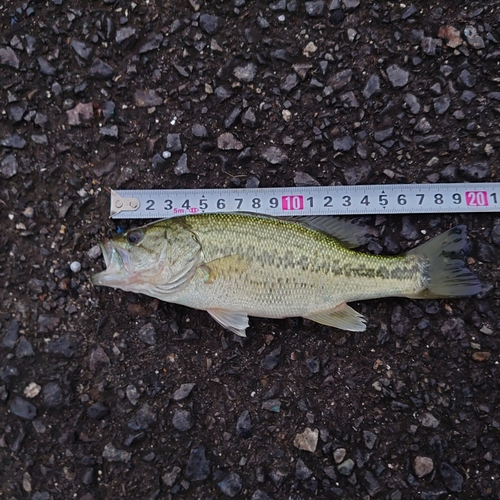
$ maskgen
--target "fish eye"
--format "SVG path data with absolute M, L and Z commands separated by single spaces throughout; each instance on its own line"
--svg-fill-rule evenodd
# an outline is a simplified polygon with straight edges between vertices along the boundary
M 127 234 L 126 238 L 128 243 L 132 244 L 133 245 L 138 243 L 142 240 L 143 236 L 143 235 L 142 231 L 138 230 L 134 230 Z

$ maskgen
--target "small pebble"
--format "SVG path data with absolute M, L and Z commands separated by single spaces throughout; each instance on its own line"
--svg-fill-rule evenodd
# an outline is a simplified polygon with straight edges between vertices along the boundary
M 236 67 L 233 72 L 234 76 L 240 81 L 246 83 L 251 83 L 254 79 L 257 73 L 257 66 L 252 63 L 247 63 L 247 64 Z
M 129 421 L 127 425 L 131 429 L 135 431 L 142 430 L 146 430 L 153 426 L 157 421 L 157 414 L 156 410 L 146 403 L 147 404 L 142 405 L 132 418 Z
M 442 462 L 439 469 L 444 482 L 446 486 L 449 491 L 459 493 L 462 491 L 462 487 L 464 480 L 463 476 L 459 472 L 446 462 Z
M 100 135 L 104 137 L 115 138 L 116 140 L 119 136 L 119 130 L 117 125 L 106 125 L 108 126 L 100 127 L 99 132 Z
M 206 128 L 203 124 L 196 123 L 192 125 L 192 132 L 193 136 L 200 138 L 204 138 L 207 137 L 208 133 Z
M 417 456 L 414 461 L 413 466 L 416 476 L 420 478 L 432 472 L 434 468 L 434 463 L 432 459 L 428 457 L 422 456 Z
M 72 261 L 70 264 L 70 268 L 73 273 L 77 273 L 80 272 L 82 267 L 80 262 L 76 261 Z
M 265 356 L 261 363 L 261 367 L 266 370 L 271 370 L 275 368 L 278 364 L 279 362 L 279 357 L 281 352 L 281 348 L 279 348 L 274 350 L 269 354 Z
M 248 410 L 244 410 L 240 415 L 237 422 L 236 429 L 237 434 L 245 439 L 250 438 L 252 434 L 252 427 L 251 418 L 250 414 Z
M 108 80 L 112 78 L 114 74 L 114 69 L 110 65 L 99 58 L 95 58 L 92 62 L 90 69 L 90 75 L 97 79 Z
M 446 41 L 447 46 L 451 48 L 455 48 L 461 45 L 463 41 L 460 35 L 460 31 L 454 27 L 449 25 L 441 26 L 438 32 L 438 36 Z
M 333 453 L 333 457 L 336 464 L 340 464 L 344 459 L 347 453 L 347 450 L 344 448 L 337 448 Z
M 90 259 L 94 261 L 102 255 L 102 251 L 100 245 L 98 244 L 93 246 L 87 251 L 87 255 L 89 258 Z
M 242 481 L 241 476 L 231 471 L 224 476 L 223 480 L 217 483 L 217 487 L 218 486 L 222 493 L 230 497 L 234 497 L 241 491 L 242 487 Z
M 35 383 L 36 382 L 32 382 L 24 389 L 23 393 L 26 397 L 31 399 L 37 396 L 41 391 L 41 386 Z
M 19 65 L 20 61 L 15 52 L 11 47 L 2 47 L 0 50 L 0 64 L 3 65 L 9 66 L 15 69 L 19 69 Z
M 130 403 L 135 406 L 137 404 L 138 400 L 140 397 L 140 395 L 135 386 L 131 384 L 129 384 L 126 388 L 126 396 Z
M 193 427 L 194 423 L 192 415 L 188 410 L 175 410 L 172 421 L 174 428 L 182 432 L 185 432 L 189 430 Z
M 55 408 L 61 405 L 63 401 L 63 391 L 59 384 L 53 381 L 46 384 L 43 388 L 43 398 L 44 404 L 51 408 Z
M 162 481 L 167 487 L 171 487 L 174 485 L 178 478 L 182 470 L 179 466 L 174 466 L 170 471 L 162 475 Z
M 78 103 L 74 108 L 66 110 L 66 114 L 68 119 L 68 124 L 71 126 L 77 126 L 81 125 L 85 122 L 88 122 L 92 120 L 94 116 L 94 109 L 92 103 Z M 71 103 L 72 106 L 75 103 Z
M 296 448 L 313 453 L 316 451 L 319 433 L 317 429 L 306 428 L 302 433 L 296 434 L 293 443 Z
M 325 6 L 325 2 L 322 0 L 316 0 L 314 1 L 306 1 L 305 4 L 305 8 L 308 15 L 312 17 L 318 17 L 322 15 Z
M 294 174 L 294 185 L 298 187 L 311 186 L 319 186 L 320 184 L 319 182 L 306 172 L 299 171 Z
M 491 167 L 488 162 L 484 161 L 479 161 L 471 163 L 461 163 L 459 169 L 459 170 L 466 179 L 472 181 L 483 181 L 489 179 L 491 175 Z
M 264 401 L 262 404 L 262 409 L 268 410 L 268 411 L 276 413 L 279 413 L 281 406 L 281 401 L 276 399 L 271 399 Z
M 16 319 L 12 319 L 9 323 L 7 327 L 6 332 L 2 340 L 2 345 L 7 348 L 12 349 L 15 347 L 17 340 L 19 336 L 19 324 Z
M 135 106 L 142 108 L 149 108 L 159 106 L 163 104 L 163 99 L 155 90 L 147 89 L 145 90 L 136 90 L 134 93 L 134 102 Z
M 10 406 L 10 409 L 13 414 L 19 417 L 29 420 L 33 420 L 36 415 L 36 411 L 37 411 L 35 406 L 19 396 L 15 396 Z
M 476 27 L 468 24 L 463 31 L 467 41 L 467 43 L 477 50 L 484 49 L 485 47 L 485 43 L 483 39 L 477 32 Z
M 175 175 L 179 176 L 189 174 L 190 172 L 189 168 L 188 167 L 188 157 L 186 153 L 183 153 L 177 162 L 175 167 L 174 170 Z
M 450 98 L 447 96 L 443 96 L 434 99 L 433 104 L 435 112 L 439 115 L 443 114 L 449 109 L 451 102 Z
M 154 327 L 151 323 L 147 323 L 147 324 L 142 326 L 138 331 L 137 335 L 141 341 L 148 345 L 156 345 L 156 331 Z
M 335 151 L 346 152 L 350 151 L 353 147 L 354 147 L 355 143 L 354 139 L 350 136 L 346 136 L 335 139 L 333 143 L 333 147 Z
M 307 57 L 311 57 L 317 50 L 317 46 L 312 41 L 308 43 L 303 50 L 303 55 Z
M 73 39 L 70 44 L 73 49 L 78 56 L 85 60 L 88 60 L 92 52 L 92 48 L 83 42 Z
M 256 490 L 253 494 L 250 500 L 272 500 L 271 498 L 265 491 L 261 490 Z
M 464 88 L 471 88 L 475 86 L 477 80 L 475 76 L 471 74 L 468 70 L 464 69 L 460 74 L 457 81 L 459 87 Z
M 328 85 L 334 90 L 339 90 L 343 88 L 348 85 L 351 81 L 353 73 L 351 69 L 346 69 L 335 74 L 330 78 L 328 80 Z
M 29 341 L 25 336 L 21 336 L 15 350 L 16 357 L 19 359 L 27 357 L 34 356 L 35 354 L 32 345 Z
M 232 133 L 227 132 L 220 135 L 217 140 L 217 147 L 222 150 L 242 150 L 244 146 L 242 142 L 237 139 Z
M 3 158 L 0 164 L 0 176 L 6 179 L 10 179 L 16 175 L 18 171 L 18 162 L 14 154 L 9 154 Z
M 393 87 L 396 88 L 404 87 L 408 83 L 409 79 L 409 72 L 403 69 L 396 65 L 392 65 L 387 68 L 387 75 Z
M 27 142 L 24 138 L 17 134 L 12 134 L 14 135 L 7 136 L 1 139 L 0 140 L 0 146 L 7 148 L 16 149 L 22 149 L 26 146 Z
M 374 136 L 375 141 L 379 142 L 383 142 L 392 137 L 394 131 L 394 127 L 389 127 L 387 128 L 375 131 Z
M 416 96 L 412 94 L 408 93 L 409 94 L 405 94 L 404 99 L 405 104 L 407 105 L 410 110 L 411 114 L 417 114 L 420 112 L 421 106 Z
M 365 445 L 369 450 L 373 449 L 377 441 L 377 435 L 370 431 L 363 431 L 363 436 L 365 444 Z
M 363 90 L 363 96 L 367 99 L 380 92 L 381 89 L 380 84 L 380 79 L 378 75 L 372 75 L 368 80 Z
M 191 449 L 189 457 L 187 463 L 185 471 L 185 478 L 189 481 L 202 481 L 209 477 L 210 473 L 211 466 L 210 462 L 206 457 L 206 450 L 204 446 L 200 446 Z
M 99 402 L 92 404 L 87 410 L 87 413 L 89 417 L 89 418 L 97 420 L 104 418 L 109 415 L 110 411 L 108 407 L 103 404 Z
M 488 361 L 491 357 L 491 352 L 483 351 L 477 351 L 479 352 L 474 352 L 472 355 L 472 359 L 477 362 L 483 362 Z
M 431 428 L 435 428 L 434 429 L 438 427 L 440 423 L 440 421 L 430 413 L 425 413 L 422 418 L 421 421 L 423 427 Z
M 184 399 L 188 397 L 195 386 L 195 385 L 196 384 L 192 383 L 181 384 L 180 388 L 175 391 L 172 397 L 173 401 L 179 401 Z
M 208 14 L 202 14 L 200 17 L 200 25 L 203 30 L 209 35 L 214 35 L 221 30 L 225 23 L 224 19 L 220 17 Z
M 302 459 L 298 459 L 296 465 L 295 474 L 297 479 L 301 480 L 305 480 L 310 478 L 313 474 L 313 473 L 305 464 Z
M 132 453 L 122 450 L 116 449 L 112 443 L 106 444 L 102 453 L 103 458 L 110 462 L 119 462 L 128 463 L 132 457 Z
M 40 71 L 43 75 L 50 76 L 54 76 L 58 73 L 57 72 L 56 68 L 49 63 L 46 59 L 42 57 L 38 57 L 37 60 L 39 65 Z
M 354 468 L 355 464 L 353 460 L 350 458 L 339 464 L 337 468 L 340 474 L 344 475 L 345 476 L 349 476 L 352 472 Z
M 92 372 L 100 371 L 109 367 L 111 363 L 109 357 L 101 346 L 99 346 L 93 349 L 92 348 L 89 358 L 89 366 Z

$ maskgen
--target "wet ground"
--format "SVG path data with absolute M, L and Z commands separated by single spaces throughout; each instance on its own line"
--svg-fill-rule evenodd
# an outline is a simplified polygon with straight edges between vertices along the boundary
M 369 320 L 366 333 L 346 333 L 303 320 L 252 320 L 247 339 L 237 338 L 220 327 L 204 313 L 125 292 L 93 287 L 88 278 L 104 267 L 95 244 L 129 224 L 108 219 L 109 188 L 180 188 L 497 181 L 500 140 L 500 7 L 497 1 L 363 2 L 357 0 L 252 2 L 248 1 L 200 2 L 47 0 L 43 2 L 11 0 L 0 5 L 0 217 L 0 499 L 212 498 L 293 499 L 323 498 L 444 499 L 500 498 L 499 475 L 500 451 L 498 278 L 500 219 L 494 214 L 421 215 L 374 217 L 367 220 L 378 236 L 366 251 L 396 254 L 459 223 L 467 225 L 471 243 L 467 262 L 484 284 L 482 294 L 467 299 L 420 301 L 393 298 L 354 304 Z

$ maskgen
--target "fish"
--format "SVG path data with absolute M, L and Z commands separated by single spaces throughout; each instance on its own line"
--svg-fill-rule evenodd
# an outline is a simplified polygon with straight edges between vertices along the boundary
M 207 311 L 220 325 L 240 336 L 246 336 L 250 316 L 269 318 L 303 317 L 320 324 L 348 331 L 365 331 L 367 320 L 347 303 L 355 301 L 391 297 L 422 299 L 471 296 L 481 291 L 480 281 L 464 264 L 464 252 L 467 246 L 466 226 L 458 225 L 399 256 L 374 255 L 354 250 L 366 242 L 366 229 L 343 218 L 326 216 L 282 218 L 242 213 L 220 213 L 187 215 L 163 220 L 130 230 L 100 244 L 107 269 L 92 276 L 93 284 L 144 294 L 167 302 Z

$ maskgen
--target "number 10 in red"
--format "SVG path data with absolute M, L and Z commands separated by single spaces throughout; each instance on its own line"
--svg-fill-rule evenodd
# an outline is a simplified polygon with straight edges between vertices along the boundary
M 303 210 L 304 208 L 304 199 L 302 195 L 294 195 L 290 196 L 282 196 L 282 209 L 285 210 Z

